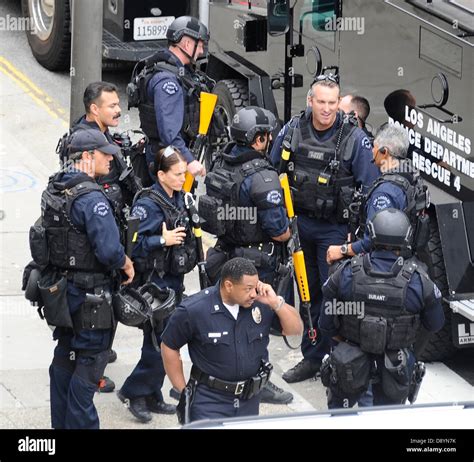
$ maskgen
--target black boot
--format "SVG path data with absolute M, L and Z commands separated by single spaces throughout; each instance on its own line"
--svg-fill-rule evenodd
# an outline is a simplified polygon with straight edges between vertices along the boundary
M 299 363 L 289 370 L 283 374 L 282 378 L 288 383 L 294 383 L 303 381 L 310 378 L 314 377 L 319 370 L 321 365 L 321 360 L 316 360 L 302 359 Z
M 121 389 L 117 393 L 118 398 L 125 404 L 128 409 L 133 415 L 135 417 L 142 423 L 146 423 L 152 420 L 152 417 L 146 403 L 145 397 L 142 397 L 130 399 L 124 396 L 121 392 Z
M 145 399 L 148 410 L 154 413 L 171 415 L 176 413 L 176 406 L 171 404 L 166 403 L 164 400 L 159 401 L 153 396 L 146 396 Z
M 99 381 L 98 392 L 103 393 L 109 393 L 113 392 L 115 388 L 115 384 L 113 380 L 106 376 L 103 376 Z
M 281 404 L 286 404 L 290 403 L 293 399 L 292 393 L 286 391 L 278 387 L 273 383 L 269 381 L 262 390 L 260 396 L 261 398 L 260 403 Z

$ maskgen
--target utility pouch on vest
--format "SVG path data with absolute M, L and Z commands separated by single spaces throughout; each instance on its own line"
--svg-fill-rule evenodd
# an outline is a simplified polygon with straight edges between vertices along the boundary
M 420 328 L 420 322 L 419 315 L 404 315 L 400 316 L 397 316 L 391 327 L 390 334 L 387 344 L 387 349 L 396 349 L 410 347 L 415 341 Z
M 48 242 L 47 244 L 46 229 L 41 225 L 35 225 L 30 227 L 29 235 L 29 239 L 31 254 L 33 259 L 38 265 L 43 267 L 47 265 L 49 261 Z
M 398 350 L 385 351 L 384 361 L 384 365 L 381 376 L 383 392 L 388 397 L 396 403 L 401 403 L 405 401 L 408 395 L 409 391 L 411 376 L 408 364 L 408 358 L 406 350 L 402 349 Z M 394 364 L 398 362 L 398 366 Z
M 371 368 L 371 362 L 369 356 L 358 346 L 350 344 L 346 342 L 341 342 L 335 348 L 330 356 L 331 370 L 330 386 L 337 395 L 356 395 L 364 392 L 367 388 L 369 383 Z
M 48 272 L 43 275 L 38 283 L 39 289 L 44 306 L 43 310 L 46 321 L 52 326 L 61 327 L 72 328 L 73 326 L 67 299 L 67 278 L 54 272 Z
M 352 202 L 353 194 L 354 191 L 352 187 L 347 186 L 343 186 L 339 191 L 336 209 L 336 221 L 341 224 L 348 223 L 350 216 L 350 212 L 349 208 Z
M 110 329 L 113 325 L 111 300 L 92 294 L 87 293 L 85 302 L 81 306 L 74 316 L 74 329 L 81 329 L 92 330 L 103 329 Z
M 218 237 L 226 236 L 226 220 L 218 218 L 218 211 L 222 209 L 222 200 L 206 195 L 199 197 L 199 215 L 203 221 L 201 225 L 202 230 L 214 234 Z
M 376 354 L 382 354 L 385 350 L 387 331 L 387 322 L 385 318 L 370 316 L 365 316 L 360 325 L 360 347 L 364 352 Z

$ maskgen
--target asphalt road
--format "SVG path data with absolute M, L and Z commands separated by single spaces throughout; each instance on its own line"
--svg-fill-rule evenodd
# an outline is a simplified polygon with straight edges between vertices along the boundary
M 28 229 L 40 214 L 40 195 L 46 184 L 48 176 L 56 170 L 58 164 L 54 151 L 59 137 L 66 131 L 68 124 L 70 85 L 68 73 L 52 73 L 42 68 L 31 55 L 24 33 L 19 31 L 0 31 L 0 241 L 2 256 L 0 267 L 1 338 L 0 343 L 0 428 L 49 428 L 49 384 L 48 369 L 54 345 L 51 339 L 51 332 L 24 298 L 20 289 L 23 266 L 30 260 L 28 244 Z M 295 400 L 288 406 L 262 405 L 261 414 L 286 413 L 326 408 L 325 391 L 319 380 L 310 380 L 290 386 L 280 379 L 281 373 L 301 360 L 300 350 L 289 350 L 279 338 L 273 337 L 270 344 L 270 358 L 275 367 L 274 382 L 295 394 Z M 451 368 L 462 373 L 470 383 L 442 363 L 429 364 L 426 378 L 419 396 L 419 402 L 463 401 L 473 398 L 473 357 L 471 351 L 448 363 Z M 155 417 L 152 423 L 144 426 L 136 422 L 113 394 L 101 394 L 96 400 L 103 428 L 149 428 L 170 427 L 178 425 L 174 417 L 164 416 Z M 141 333 L 136 329 L 119 326 L 114 347 L 118 353 L 118 361 L 108 367 L 106 373 L 120 386 L 136 364 L 141 346 Z M 104 71 L 103 78 L 119 86 L 122 105 L 121 130 L 139 128 L 137 110 L 127 111 L 124 91 L 130 75 L 130 70 L 113 71 Z M 19 1 L 5 0 L 0 7 L 0 16 L 19 16 Z M 195 271 L 185 277 L 186 292 L 191 295 L 200 288 Z M 187 368 L 190 360 L 184 352 Z M 164 389 L 171 387 L 166 380 Z

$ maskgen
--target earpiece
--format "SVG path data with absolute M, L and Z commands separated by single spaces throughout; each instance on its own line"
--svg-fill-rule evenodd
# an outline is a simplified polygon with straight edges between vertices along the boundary
M 379 152 L 383 154 L 386 154 L 386 147 L 383 146 L 379 148 Z

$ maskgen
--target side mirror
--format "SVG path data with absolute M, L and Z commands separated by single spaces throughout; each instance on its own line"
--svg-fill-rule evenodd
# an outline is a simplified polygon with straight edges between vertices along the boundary
M 284 34 L 288 31 L 290 26 L 289 21 L 290 16 L 289 13 L 289 0 L 269 0 L 267 3 L 267 12 L 268 28 L 268 32 L 271 36 L 275 36 Z

